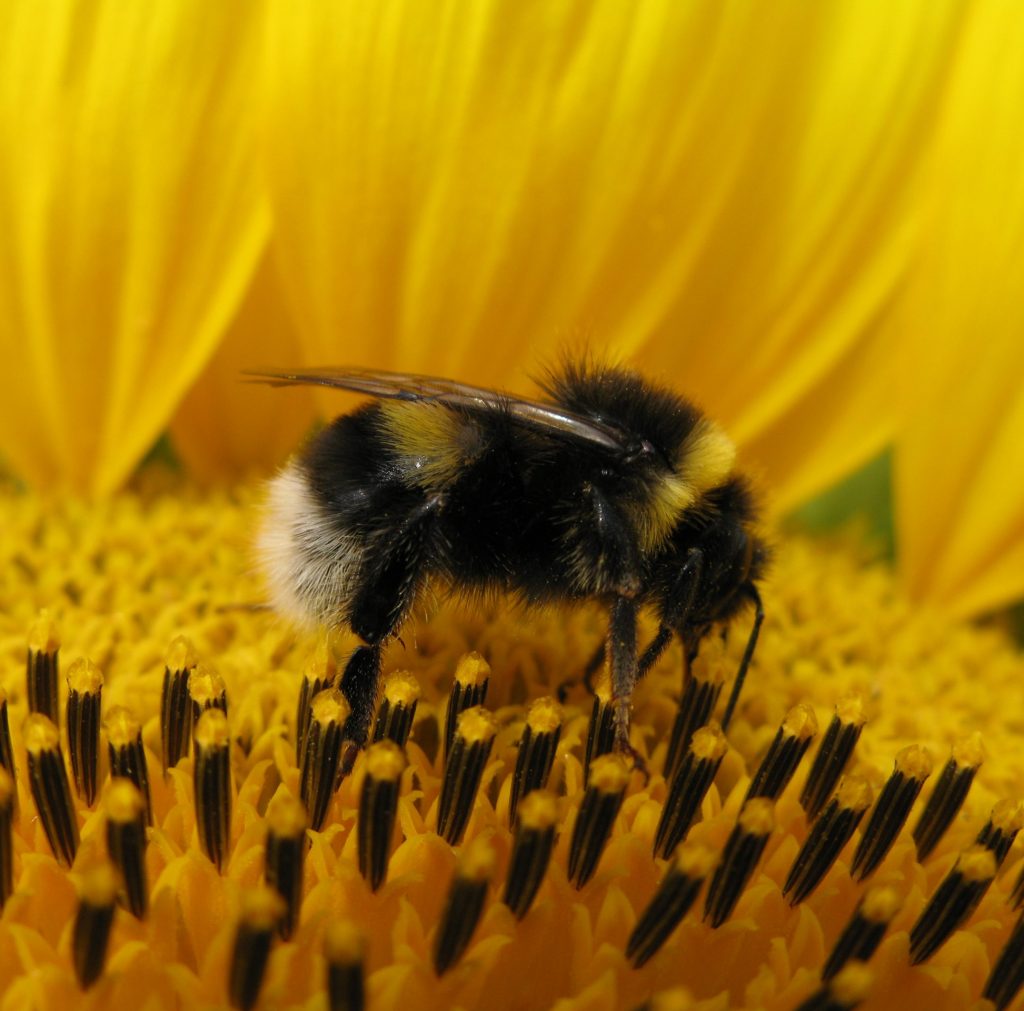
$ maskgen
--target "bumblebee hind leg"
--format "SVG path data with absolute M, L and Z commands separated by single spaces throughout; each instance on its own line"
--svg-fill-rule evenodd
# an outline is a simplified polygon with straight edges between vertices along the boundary
M 345 747 L 342 759 L 342 775 L 350 772 L 358 753 L 366 744 L 377 698 L 382 662 L 382 643 L 357 646 L 349 658 L 342 676 L 339 687 L 349 703 L 351 712 L 344 729 Z
M 349 771 L 359 750 L 366 744 L 377 699 L 383 648 L 389 638 L 396 634 L 412 606 L 437 548 L 438 529 L 437 518 L 445 500 L 439 493 L 423 497 L 381 528 L 375 537 L 350 608 L 349 625 L 365 643 L 356 648 L 346 664 L 339 687 L 351 706 L 351 713 L 345 727 L 346 749 L 343 761 L 344 771 Z

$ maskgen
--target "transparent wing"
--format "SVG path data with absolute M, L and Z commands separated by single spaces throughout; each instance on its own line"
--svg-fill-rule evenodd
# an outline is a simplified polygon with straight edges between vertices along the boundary
M 528 428 L 568 440 L 579 442 L 617 453 L 628 451 L 628 441 L 624 433 L 613 427 L 582 416 L 561 407 L 451 380 L 429 376 L 339 367 L 326 367 L 294 370 L 262 369 L 246 371 L 246 375 L 275 386 L 316 385 L 347 390 L 381 398 L 437 403 L 451 408 L 476 412 L 502 411 L 514 421 Z

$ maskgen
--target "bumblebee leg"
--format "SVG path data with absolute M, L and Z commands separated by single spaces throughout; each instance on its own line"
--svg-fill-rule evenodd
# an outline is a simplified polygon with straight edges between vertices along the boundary
M 342 774 L 346 776 L 350 772 L 358 754 L 367 741 L 376 703 L 381 670 L 382 646 L 379 641 L 376 645 L 360 645 L 354 650 L 347 663 L 341 678 L 339 687 L 351 706 L 351 712 L 344 729 L 345 749 L 342 756 Z
M 611 659 L 611 674 L 615 729 L 614 750 L 631 758 L 635 768 L 647 777 L 646 764 L 642 756 L 630 745 L 629 734 L 633 692 L 637 679 L 637 603 L 632 599 L 620 595 L 612 602 L 608 638 L 608 653 Z
M 702 549 L 694 547 L 689 550 L 685 561 L 679 571 L 674 587 L 662 602 L 662 621 L 656 636 L 644 651 L 638 663 L 637 681 L 642 680 L 660 657 L 672 639 L 673 630 L 683 628 L 696 599 L 703 570 L 704 556 Z
M 348 742 L 343 760 L 343 771 L 350 770 L 357 753 L 367 742 L 376 702 L 381 671 L 383 645 L 397 632 L 407 615 L 423 582 L 437 534 L 437 516 L 444 502 L 442 495 L 433 494 L 401 512 L 382 535 L 378 535 L 372 563 L 361 575 L 360 587 L 353 600 L 349 622 L 353 631 L 364 641 L 350 656 L 339 685 L 352 709 L 343 734 Z
M 660 657 L 671 641 L 673 633 L 671 629 L 661 624 L 657 633 L 640 657 L 637 669 L 637 681 L 642 680 Z
M 756 588 L 752 583 L 744 584 L 742 591 L 753 603 L 755 608 L 755 615 L 754 620 L 721 724 L 723 731 L 727 729 L 737 703 L 757 642 L 764 614 L 761 598 Z

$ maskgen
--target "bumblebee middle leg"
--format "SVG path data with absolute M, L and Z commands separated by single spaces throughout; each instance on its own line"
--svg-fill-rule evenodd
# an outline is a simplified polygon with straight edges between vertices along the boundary
M 675 586 L 663 602 L 661 623 L 657 633 L 639 657 L 636 678 L 637 682 L 643 679 L 660 657 L 671 641 L 676 629 L 683 627 L 686 619 L 695 602 L 703 570 L 703 552 L 698 548 L 691 548 L 683 565 L 680 569 Z M 582 680 L 589 693 L 594 694 L 592 679 L 606 659 L 606 645 L 603 641 L 596 649 L 584 669 Z M 559 698 L 563 701 L 567 688 L 577 682 L 570 680 L 559 685 Z

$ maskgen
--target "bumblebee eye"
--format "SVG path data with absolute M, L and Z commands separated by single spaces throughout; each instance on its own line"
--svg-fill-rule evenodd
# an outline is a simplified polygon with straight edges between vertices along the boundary
M 673 470 L 672 465 L 666 453 L 660 448 L 646 439 L 641 439 L 630 446 L 625 458 L 625 463 L 632 464 L 642 460 L 656 460 L 663 465 L 666 470 Z

